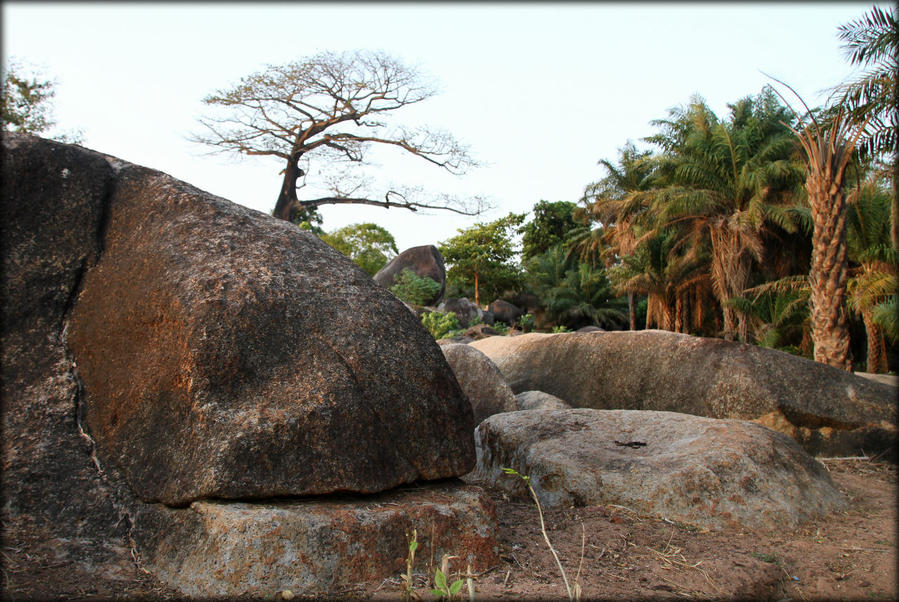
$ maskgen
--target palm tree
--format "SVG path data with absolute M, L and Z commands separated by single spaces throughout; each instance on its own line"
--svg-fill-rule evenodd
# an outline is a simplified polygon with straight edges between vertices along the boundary
M 649 206 L 658 224 L 664 227 L 679 223 L 686 226 L 684 244 L 710 248 L 709 274 L 713 291 L 723 311 L 725 339 L 748 340 L 748 323 L 727 300 L 743 294 L 749 283 L 753 261 L 761 261 L 765 251 L 763 243 L 765 230 L 775 220 L 782 229 L 795 231 L 796 226 L 782 207 L 793 203 L 791 193 L 801 173 L 792 159 L 793 144 L 783 122 L 791 123 L 787 109 L 778 103 L 772 91 L 766 88 L 760 96 L 746 98 L 731 106 L 731 120 L 720 121 L 700 97 L 694 97 L 686 108 L 671 109 L 669 119 L 652 122 L 663 131 L 646 139 L 664 149 L 655 176 L 660 186 L 632 194 L 632 202 L 643 202 Z
M 805 185 L 812 214 L 813 226 L 812 245 L 813 249 L 809 280 L 811 291 L 810 305 L 815 360 L 846 370 L 852 369 L 849 353 L 850 339 L 845 308 L 846 285 L 848 276 L 848 263 L 846 239 L 846 197 L 844 189 L 845 174 L 857 142 L 864 129 L 855 125 L 841 108 L 833 118 L 828 129 L 823 128 L 806 105 L 807 115 L 812 122 L 800 130 L 790 127 L 799 141 L 806 155 L 807 173 Z
M 608 172 L 605 177 L 587 186 L 581 202 L 586 206 L 576 212 L 576 217 L 586 222 L 591 221 L 599 222 L 599 228 L 578 230 L 567 242 L 570 253 L 577 254 L 582 261 L 588 261 L 592 266 L 600 259 L 608 268 L 619 262 L 619 258 L 633 253 L 637 243 L 635 223 L 645 206 L 631 203 L 630 196 L 633 192 L 646 189 L 649 176 L 655 167 L 651 152 L 638 150 L 632 142 L 628 141 L 625 146 L 619 149 L 619 161 L 617 165 L 604 158 L 598 162 Z M 635 290 L 618 289 L 628 297 L 629 330 L 636 330 Z
M 899 112 L 895 109 L 899 101 L 899 89 L 896 84 L 899 67 L 899 22 L 896 6 L 888 10 L 874 6 L 870 11 L 859 18 L 839 27 L 839 36 L 845 43 L 843 47 L 847 54 L 851 64 L 867 68 L 859 77 L 836 87 L 830 100 L 848 110 L 850 120 L 856 125 L 863 125 L 858 147 L 864 157 L 883 157 L 892 163 L 891 241 L 894 248 L 899 250 L 899 156 L 896 152 L 897 136 L 899 129 Z
M 888 370 L 883 328 L 875 319 L 875 312 L 878 306 L 884 304 L 897 290 L 897 275 L 896 262 L 899 255 L 891 244 L 889 231 L 890 195 L 874 179 L 869 178 L 853 191 L 848 200 L 847 215 L 847 240 L 849 259 L 858 267 L 851 268 L 847 285 L 847 302 L 849 308 L 861 316 L 865 327 L 867 339 L 867 372 L 884 373 Z

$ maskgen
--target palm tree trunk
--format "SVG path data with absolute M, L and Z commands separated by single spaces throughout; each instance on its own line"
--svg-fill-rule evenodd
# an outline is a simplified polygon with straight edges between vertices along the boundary
M 629 330 L 633 331 L 637 329 L 636 326 L 636 308 L 634 300 L 634 294 L 631 290 L 627 294 L 628 304 L 629 326 Z
M 885 341 L 881 327 L 874 322 L 872 313 L 869 309 L 862 312 L 862 318 L 865 326 L 867 338 L 867 349 L 866 370 L 870 373 L 886 373 L 888 370 Z
M 810 170 L 806 185 L 812 210 L 814 229 L 812 239 L 813 248 L 809 280 L 811 291 L 810 301 L 814 360 L 849 371 L 852 367 L 849 357 L 850 340 L 845 305 L 846 283 L 848 275 L 847 249 L 845 240 L 846 232 L 845 198 L 842 189 L 842 177 L 838 183 L 825 178 L 816 177 L 815 170 Z

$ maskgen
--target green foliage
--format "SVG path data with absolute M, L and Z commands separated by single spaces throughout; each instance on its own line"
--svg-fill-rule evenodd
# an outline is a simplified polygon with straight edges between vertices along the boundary
M 439 312 L 426 312 L 421 317 L 421 321 L 423 325 L 435 339 L 440 339 L 451 335 L 451 333 L 460 329 L 460 325 L 457 317 L 454 312 L 443 313 Z
M 385 266 L 398 252 L 395 240 L 392 234 L 384 228 L 373 223 L 361 223 L 349 225 L 319 236 L 326 242 L 340 252 L 349 257 L 360 267 L 372 276 Z
M 572 332 L 566 326 L 562 325 L 557 325 L 552 328 L 552 332 L 555 333 L 561 333 Z
M 398 298 L 414 306 L 418 307 L 422 306 L 439 292 L 442 285 L 429 277 L 421 277 L 409 268 L 404 268 L 398 277 L 395 278 L 394 284 L 390 289 Z
M 519 319 L 518 324 L 524 333 L 530 332 L 534 329 L 535 325 L 535 317 L 529 313 L 524 313 Z
M 24 73 L 24 67 L 17 61 L 11 59 L 4 69 L 2 102 L 0 112 L 4 131 L 31 134 L 45 134 L 57 124 L 52 116 L 52 100 L 55 95 L 55 82 Z M 76 143 L 82 142 L 82 135 L 79 133 L 55 135 L 55 139 L 65 142 Z
M 505 323 L 500 321 L 496 321 L 491 327 L 500 335 L 504 336 L 509 333 L 510 327 Z
M 526 260 L 566 241 L 575 230 L 586 229 L 584 225 L 575 220 L 574 213 L 577 204 L 565 201 L 551 202 L 541 200 L 533 207 L 534 216 L 532 220 L 524 224 L 519 230 L 522 235 L 522 259 Z
M 479 223 L 470 228 L 457 230 L 460 234 L 440 244 L 440 251 L 449 267 L 447 271 L 447 279 L 458 287 L 474 285 L 474 302 L 479 306 L 481 295 L 495 297 L 505 290 L 519 288 L 521 281 L 521 271 L 514 261 L 516 251 L 511 237 L 524 218 L 524 214 L 511 214 L 489 223 Z
M 557 245 L 532 258 L 526 265 L 526 281 L 530 290 L 538 296 L 547 316 L 551 321 L 574 329 L 589 325 L 599 325 L 610 328 L 620 327 L 627 322 L 621 301 L 616 298 L 603 268 L 599 266 L 594 267 L 587 263 L 568 256 L 561 245 Z
M 414 563 L 415 553 L 418 546 L 417 537 L 417 530 L 413 529 L 412 535 L 409 539 L 408 552 L 406 562 L 407 572 L 401 576 L 404 582 L 403 595 L 403 600 L 408 601 L 412 599 L 414 594 L 413 577 L 412 571 Z
M 429 591 L 435 596 L 448 599 L 457 594 L 461 589 L 463 584 L 463 580 L 459 579 L 450 584 L 447 583 L 446 577 L 440 568 L 436 568 L 434 583 L 436 587 Z

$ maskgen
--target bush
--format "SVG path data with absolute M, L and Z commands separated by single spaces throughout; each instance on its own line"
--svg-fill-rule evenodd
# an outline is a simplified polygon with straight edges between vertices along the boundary
M 409 268 L 404 268 L 399 276 L 395 278 L 394 285 L 390 287 L 391 292 L 402 300 L 414 306 L 422 306 L 435 297 L 439 291 L 441 287 L 440 283 L 427 276 L 423 277 L 418 276 L 414 271 Z
M 519 317 L 518 324 L 522 331 L 526 333 L 530 332 L 534 329 L 535 323 L 535 319 L 533 315 L 529 313 L 527 313 Z
M 421 321 L 423 325 L 435 339 L 445 338 L 453 332 L 459 330 L 460 326 L 456 314 L 453 312 L 444 313 L 438 312 L 429 312 L 421 315 Z

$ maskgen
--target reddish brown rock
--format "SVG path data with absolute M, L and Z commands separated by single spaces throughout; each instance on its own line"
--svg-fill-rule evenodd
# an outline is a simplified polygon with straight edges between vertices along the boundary
M 372 496 L 256 503 L 197 501 L 185 509 L 149 508 L 136 520 L 146 565 L 170 587 L 189 597 L 265 597 L 287 589 L 298 595 L 339 591 L 355 583 L 385 579 L 405 572 L 410 535 L 415 529 L 419 544 L 414 571 L 427 571 L 430 557 L 438 564 L 444 553 L 458 557 L 451 568 L 481 572 L 500 563 L 494 505 L 479 487 L 447 484 L 396 490 Z
M 671 411 L 718 418 L 755 419 L 779 411 L 793 427 L 814 430 L 827 428 L 842 433 L 838 437 L 813 435 L 798 439 L 811 454 L 881 453 L 896 447 L 896 388 L 790 354 L 757 346 L 655 330 L 551 334 L 529 334 L 516 337 L 493 337 L 471 343 L 494 361 L 513 391 L 539 390 L 558 396 L 575 407 L 602 409 L 637 409 Z
M 520 494 L 526 494 L 522 481 L 501 471 L 506 466 L 528 477 L 541 503 L 548 507 L 620 504 L 641 513 L 711 528 L 746 526 L 751 529 L 789 528 L 845 507 L 845 499 L 832 482 L 825 468 L 788 437 L 748 421 L 712 419 L 669 412 L 576 409 L 568 410 L 532 410 L 493 415 L 477 427 L 478 461 L 475 471 L 465 477 L 467 481 L 487 484 Z
M 181 505 L 200 498 L 235 498 L 319 494 L 342 490 L 372 493 L 417 480 L 451 477 L 466 473 L 474 462 L 471 409 L 438 348 L 402 303 L 337 251 L 294 225 L 217 198 L 161 173 L 134 166 L 121 167 L 111 201 L 103 255 L 96 267 L 89 271 L 73 313 L 69 339 L 85 385 L 88 424 L 103 458 L 120 466 L 133 490 L 143 501 Z

